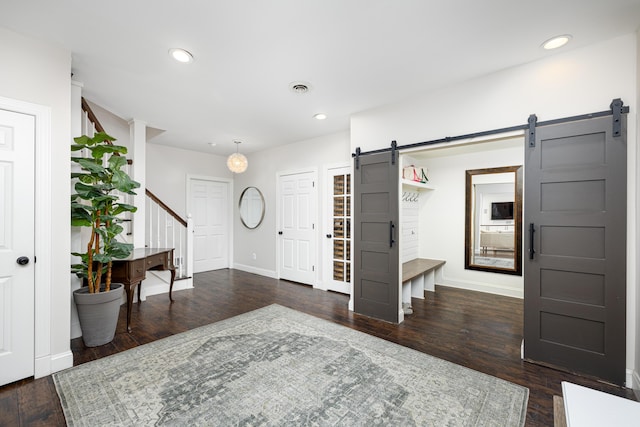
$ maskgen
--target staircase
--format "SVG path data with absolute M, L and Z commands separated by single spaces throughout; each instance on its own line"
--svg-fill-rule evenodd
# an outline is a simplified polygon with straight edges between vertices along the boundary
M 175 248 L 174 264 L 176 268 L 176 280 L 184 279 L 192 277 L 193 273 L 193 256 L 191 256 L 193 245 L 193 226 L 191 218 L 183 219 L 150 191 L 146 188 L 146 221 L 145 246 L 152 248 Z
M 149 190 L 145 189 L 146 196 L 145 219 L 135 215 L 135 221 L 145 220 L 145 247 L 154 248 L 174 248 L 174 264 L 176 268 L 176 281 L 187 279 L 191 282 L 193 273 L 193 226 L 191 218 L 183 219 Z M 106 132 L 91 109 L 86 100 L 82 97 L 82 118 L 81 122 L 82 134 L 92 136 L 98 132 Z M 125 232 L 119 237 L 121 241 L 128 242 L 132 241 L 134 214 L 126 213 L 127 217 L 124 222 Z M 145 284 L 142 295 L 148 295 L 164 292 L 160 286 L 150 287 Z M 121 194 L 126 203 L 133 204 L 130 195 Z M 192 287 L 192 283 L 185 286 L 180 286 L 176 282 L 175 290 L 183 288 Z M 132 162 L 130 159 L 128 169 L 131 167 Z M 148 274 L 145 283 L 149 278 Z M 130 169 L 125 172 L 130 173 Z

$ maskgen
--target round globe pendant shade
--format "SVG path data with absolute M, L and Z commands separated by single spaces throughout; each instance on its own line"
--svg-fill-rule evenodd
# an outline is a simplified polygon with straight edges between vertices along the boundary
M 242 173 L 247 170 L 248 165 L 248 161 L 246 157 L 242 154 L 238 153 L 233 153 L 228 157 L 227 161 L 227 165 L 230 171 L 237 173 Z

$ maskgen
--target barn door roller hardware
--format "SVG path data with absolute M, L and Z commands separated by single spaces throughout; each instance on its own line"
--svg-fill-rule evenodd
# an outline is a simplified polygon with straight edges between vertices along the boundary
M 397 144 L 396 140 L 393 140 L 391 143 L 391 164 L 395 166 L 397 154 Z
M 623 103 L 620 98 L 616 98 L 611 103 L 610 107 L 612 111 L 613 119 L 613 127 L 612 134 L 613 132 L 613 137 L 617 137 L 621 136 L 621 116 L 623 112 Z
M 537 124 L 537 117 L 535 114 L 531 114 L 528 119 L 528 129 L 529 143 L 529 147 L 531 148 L 535 147 L 535 128 Z

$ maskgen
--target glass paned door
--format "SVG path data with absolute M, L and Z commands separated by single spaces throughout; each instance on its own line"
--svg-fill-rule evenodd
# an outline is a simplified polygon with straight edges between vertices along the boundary
M 329 267 L 330 272 L 326 276 L 329 282 L 328 289 L 344 293 L 350 293 L 351 271 L 351 175 L 349 167 L 335 169 L 330 169 L 328 183 L 330 198 L 330 210 L 331 232 L 326 235 L 331 240 L 329 247 L 331 261 Z

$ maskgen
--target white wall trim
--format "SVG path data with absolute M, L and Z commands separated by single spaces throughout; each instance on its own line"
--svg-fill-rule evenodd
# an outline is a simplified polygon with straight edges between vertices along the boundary
M 73 354 L 70 350 L 62 353 L 52 355 L 50 359 L 51 361 L 51 372 L 55 372 L 63 370 L 73 366 Z
M 69 350 L 62 353 L 51 355 L 47 355 L 35 358 L 34 371 L 34 378 L 40 378 L 49 375 L 54 372 L 63 370 L 73 366 L 73 353 Z
M 71 135 L 82 135 L 84 116 L 81 104 L 83 83 L 71 80 Z M 82 337 L 82 333 L 75 303 L 73 296 L 73 292 L 81 287 L 81 280 L 72 274 L 71 279 L 69 300 L 70 298 L 70 339 Z M 84 248 L 82 243 L 83 231 L 78 227 L 71 227 L 70 236 L 70 246 L 71 252 L 83 252 Z M 80 172 L 80 166 L 73 164 L 71 167 L 72 172 Z M 79 257 L 72 256 L 70 260 L 73 263 L 79 262 Z M 74 184 L 70 181 L 72 195 Z
M 315 184 L 314 193 L 316 206 L 313 210 L 314 219 L 316 226 L 314 231 L 315 247 L 315 254 L 313 262 L 316 267 L 314 274 L 312 286 L 316 288 L 318 284 L 320 270 L 322 267 L 319 262 L 318 245 L 319 231 L 321 228 L 317 215 L 319 199 L 318 198 L 318 186 L 320 185 L 318 179 L 318 167 L 310 167 L 306 168 L 296 169 L 276 172 L 276 226 L 275 235 L 279 236 L 278 233 L 281 229 L 280 218 L 281 220 L 281 200 L 280 179 L 285 176 L 308 173 L 312 173 Z M 275 241 L 276 261 L 276 278 L 280 280 L 280 270 L 281 260 L 280 245 L 281 239 L 276 237 Z
M 640 390 L 640 374 L 638 371 L 634 371 L 630 369 L 626 369 L 625 387 L 630 388 L 634 390 Z
M 128 122 L 130 134 L 129 141 L 129 150 L 130 156 L 133 160 L 131 175 L 134 180 L 140 183 L 140 189 L 133 198 L 133 205 L 137 207 L 136 216 L 132 216 L 133 222 L 133 241 L 134 247 L 141 248 L 145 246 L 146 232 L 146 193 L 142 189 L 146 189 L 146 145 L 147 137 L 146 132 L 147 126 L 146 122 L 134 118 Z
M 351 162 L 341 162 L 337 163 L 323 164 L 323 189 L 321 198 L 322 210 L 322 219 L 320 233 L 322 253 L 322 268 L 324 284 L 319 281 L 317 289 L 328 290 L 328 284 L 332 282 L 332 277 L 331 264 L 333 247 L 330 239 L 325 239 L 325 234 L 333 234 L 332 209 L 332 185 L 329 179 L 330 171 L 340 169 L 349 169 L 349 174 L 353 180 L 353 168 Z M 353 281 L 349 285 L 349 308 L 353 307 Z M 351 248 L 352 252 L 351 257 L 353 268 L 353 239 L 352 240 Z M 353 219 L 351 222 L 351 236 L 353 237 Z M 353 210 L 353 194 L 351 194 L 351 206 Z M 353 190 L 353 182 L 350 182 L 351 188 Z M 353 279 L 353 271 L 351 271 L 351 278 Z
M 239 270 L 247 272 L 264 276 L 275 279 L 279 279 L 277 271 L 260 268 L 243 264 L 234 263 L 232 268 Z
M 438 285 L 467 290 L 483 292 L 498 295 L 523 299 L 524 297 L 524 293 L 522 289 L 516 289 L 488 283 L 470 282 L 455 280 L 451 280 L 444 277 L 442 281 L 435 283 Z
M 38 237 L 35 241 L 35 254 L 38 258 L 34 268 L 35 283 L 34 288 L 35 304 L 34 335 L 35 349 L 34 372 L 36 378 L 47 375 L 51 373 L 51 364 L 41 363 L 41 359 L 49 357 L 51 350 L 51 279 L 53 275 L 51 262 L 52 252 L 51 231 L 54 227 L 49 209 L 51 205 L 51 152 L 52 148 L 51 133 L 51 107 L 0 97 L 0 108 L 24 114 L 35 116 L 35 233 Z M 64 368 L 72 366 L 72 359 L 70 364 Z
M 148 296 L 166 294 L 166 302 L 169 303 L 170 276 L 169 272 L 161 271 L 147 271 L 146 277 L 138 288 L 136 289 L 141 291 L 141 300 L 145 301 Z M 193 278 L 191 277 L 186 279 L 175 280 L 172 293 L 175 299 L 175 292 L 186 289 L 193 289 Z
M 186 179 L 186 189 L 185 193 L 186 197 L 185 205 L 188 218 L 192 218 L 191 205 L 191 182 L 194 180 L 199 180 L 215 182 L 222 182 L 228 184 L 228 196 L 227 200 L 228 206 L 228 243 L 228 263 L 227 268 L 231 268 L 234 264 L 234 219 L 233 215 L 234 207 L 233 203 L 234 197 L 234 179 L 210 176 L 191 174 L 187 174 Z M 193 258 L 193 248 L 191 248 L 190 256 Z

